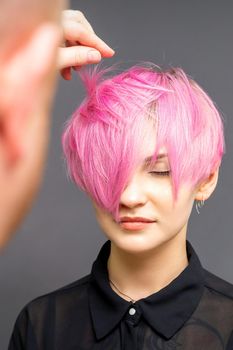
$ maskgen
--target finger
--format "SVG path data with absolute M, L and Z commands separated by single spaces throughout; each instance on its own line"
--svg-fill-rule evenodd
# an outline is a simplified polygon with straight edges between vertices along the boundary
M 62 77 L 66 80 L 70 80 L 72 79 L 71 70 L 68 66 L 67 68 L 62 69 L 61 72 Z
M 101 55 L 98 51 L 91 48 L 92 47 L 78 46 L 72 46 L 74 47 L 60 48 L 59 47 L 58 64 L 58 69 L 60 70 L 67 67 L 77 66 L 81 66 L 86 64 L 97 63 L 101 60 Z
M 76 71 L 78 71 L 83 67 L 81 66 L 73 66 L 72 69 Z
M 66 40 L 66 45 L 64 46 L 69 47 L 76 46 L 80 45 L 80 43 L 76 41 L 70 40 Z
M 67 68 L 65 68 L 60 71 L 60 72 L 62 76 L 65 80 L 71 80 L 72 77 L 71 72 L 69 67 Z
M 100 52 L 103 57 L 109 57 L 113 56 L 114 52 L 114 50 L 109 47 L 105 42 L 94 33 L 93 33 L 88 30 L 80 23 L 79 23 L 72 21 L 64 21 L 63 25 L 64 37 L 66 40 L 71 41 L 77 41 L 84 45 L 92 47 L 96 49 Z
M 93 33 L 94 33 L 94 31 L 91 25 L 88 21 L 84 15 L 81 11 L 73 10 L 64 10 L 62 14 L 62 19 L 63 21 L 68 20 L 72 20 L 76 22 L 81 22 L 87 29 Z

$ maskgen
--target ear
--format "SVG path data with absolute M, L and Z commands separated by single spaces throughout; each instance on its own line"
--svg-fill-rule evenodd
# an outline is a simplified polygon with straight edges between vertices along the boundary
M 1 153 L 3 149 L 10 157 L 11 161 L 19 157 L 23 151 L 20 146 L 23 128 L 30 120 L 30 115 L 39 102 L 42 89 L 46 80 L 51 75 L 51 71 L 55 71 L 54 66 L 56 62 L 56 53 L 59 45 L 60 35 L 60 29 L 54 24 L 47 23 L 41 25 L 33 31 L 31 35 L 20 42 L 14 50 L 12 50 L 7 58 L 0 60 L 0 141 Z
M 219 166 L 218 166 L 215 171 L 212 172 L 207 179 L 198 184 L 197 191 L 195 197 L 196 200 L 207 200 L 214 191 L 216 187 L 218 179 L 219 170 Z

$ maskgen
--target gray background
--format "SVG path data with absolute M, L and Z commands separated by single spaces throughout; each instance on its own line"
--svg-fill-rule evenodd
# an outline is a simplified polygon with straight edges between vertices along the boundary
M 105 60 L 104 64 L 108 65 L 122 60 L 128 66 L 140 60 L 149 60 L 163 66 L 169 65 L 180 66 L 206 89 L 224 115 L 227 152 L 223 159 L 218 186 L 215 192 L 202 209 L 199 216 L 194 207 L 191 215 L 187 238 L 192 242 L 204 266 L 212 272 L 233 283 L 233 259 L 232 255 L 233 239 L 232 225 L 233 167 L 233 127 L 232 114 L 233 72 L 233 48 L 232 44 L 233 30 L 233 1 L 198 0 L 190 1 L 186 0 L 136 1 L 119 0 L 115 1 L 99 1 L 81 0 L 71 2 L 71 7 L 82 10 L 98 34 L 117 51 L 113 59 Z M 60 138 L 64 123 L 84 96 L 84 91 L 76 75 L 70 83 L 60 79 L 53 112 L 53 122 L 48 161 L 40 193 L 29 215 L 9 245 L 0 258 L 0 298 L 1 302 L 0 323 L 0 348 L 5 350 L 15 320 L 21 308 L 29 301 L 35 297 L 53 290 L 74 280 L 90 272 L 91 266 L 101 246 L 106 239 L 97 224 L 92 206 L 86 196 L 67 180 L 62 157 Z

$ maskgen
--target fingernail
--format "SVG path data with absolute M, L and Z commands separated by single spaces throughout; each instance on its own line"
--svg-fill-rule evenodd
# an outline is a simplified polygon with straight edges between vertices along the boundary
M 88 51 L 88 60 L 89 62 L 93 62 L 100 61 L 101 59 L 101 54 L 97 51 L 93 50 L 89 50 L 91 51 Z
M 108 46 L 109 50 L 112 51 L 113 55 L 115 52 L 112 48 Z

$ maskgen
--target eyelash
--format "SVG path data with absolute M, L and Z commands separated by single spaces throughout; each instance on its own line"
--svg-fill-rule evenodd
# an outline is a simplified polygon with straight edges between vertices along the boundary
M 161 176 L 168 176 L 170 173 L 170 171 L 163 171 L 165 172 L 160 171 L 156 172 L 157 171 L 154 171 L 149 173 Z

